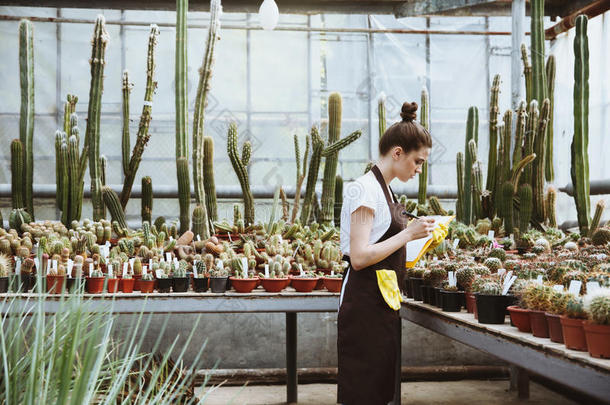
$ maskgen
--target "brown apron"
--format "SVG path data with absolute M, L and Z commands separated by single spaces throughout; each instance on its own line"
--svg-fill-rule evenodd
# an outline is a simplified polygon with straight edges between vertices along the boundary
M 358 271 L 353 271 L 350 265 L 347 271 L 343 297 L 338 316 L 338 402 L 347 405 L 385 405 L 393 399 L 396 368 L 396 359 L 400 344 L 400 332 L 401 324 L 398 312 L 390 308 L 383 298 L 377 284 L 376 269 L 396 270 L 400 287 L 405 275 L 406 248 L 403 246 L 383 260 Z M 377 242 L 383 241 L 395 235 L 405 228 L 408 221 L 404 207 L 391 196 L 384 180 L 377 166 L 373 166 L 372 171 L 383 189 L 391 214 L 391 224 L 387 231 Z

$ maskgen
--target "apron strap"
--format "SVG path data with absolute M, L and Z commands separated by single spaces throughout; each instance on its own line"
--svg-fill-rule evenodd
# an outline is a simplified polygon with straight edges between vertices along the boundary
M 394 193 L 389 185 L 386 185 L 386 183 L 379 169 L 375 164 L 371 169 L 382 188 L 387 202 L 389 206 L 393 203 L 398 203 L 394 195 Z M 388 191 L 388 187 L 390 189 L 391 193 Z

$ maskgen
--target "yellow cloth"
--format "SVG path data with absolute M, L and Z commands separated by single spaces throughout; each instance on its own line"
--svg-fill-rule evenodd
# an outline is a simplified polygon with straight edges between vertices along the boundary
M 455 216 L 451 216 L 432 216 L 429 218 L 435 218 L 435 227 L 430 237 L 415 240 L 407 243 L 407 255 L 406 268 L 413 268 L 423 255 L 431 249 L 433 249 L 444 240 L 448 233 L 448 227 Z M 410 254 L 410 249 L 414 250 L 415 254 Z
M 438 223 L 434 230 L 432 232 L 432 242 L 427 249 L 426 252 L 430 251 L 436 248 L 446 237 L 448 233 L 448 227 L 446 224 L 442 223 Z
M 392 270 L 377 270 L 376 273 L 378 286 L 383 297 L 389 307 L 395 310 L 399 310 L 403 301 L 399 288 L 397 280 L 396 272 Z

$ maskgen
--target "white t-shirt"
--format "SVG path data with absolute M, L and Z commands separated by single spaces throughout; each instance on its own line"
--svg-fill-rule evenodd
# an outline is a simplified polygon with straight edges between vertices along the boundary
M 391 223 L 391 214 L 382 186 L 377 180 L 373 172 L 370 171 L 349 184 L 344 189 L 341 216 L 340 242 L 341 252 L 346 255 L 349 255 L 350 249 L 350 234 L 351 214 L 361 206 L 365 206 L 374 210 L 374 215 L 373 224 L 369 240 L 370 245 L 376 243 L 388 229 Z

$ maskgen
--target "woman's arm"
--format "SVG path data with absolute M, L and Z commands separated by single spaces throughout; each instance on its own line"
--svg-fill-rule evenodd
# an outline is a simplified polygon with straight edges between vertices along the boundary
M 411 240 L 427 237 L 433 229 L 434 220 L 424 218 L 412 221 L 409 226 L 397 234 L 383 241 L 370 245 L 369 241 L 373 223 L 374 215 L 374 210 L 365 206 L 361 206 L 351 214 L 350 231 L 350 260 L 352 268 L 357 271 L 376 263 L 384 259 Z

